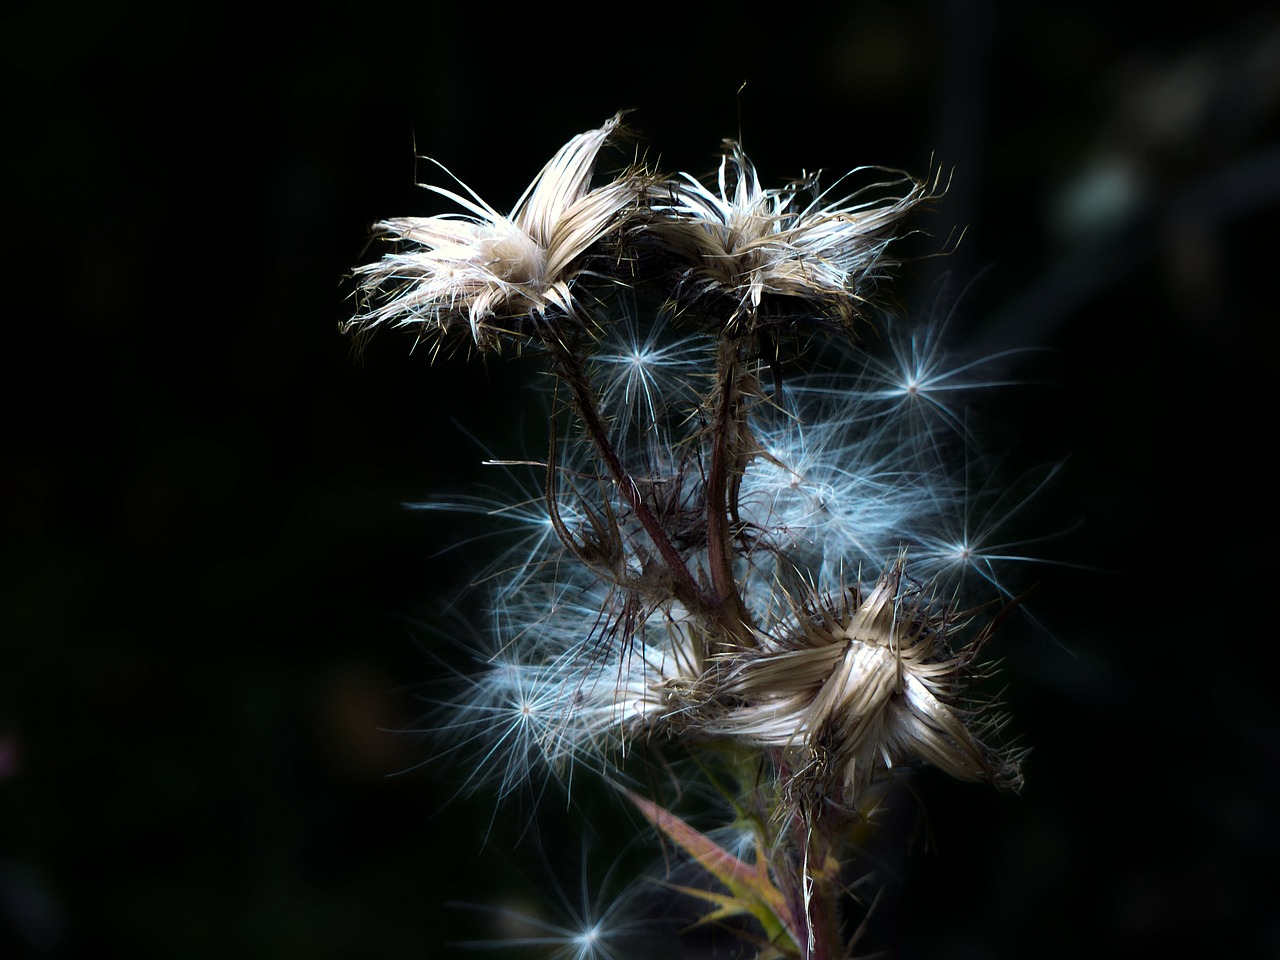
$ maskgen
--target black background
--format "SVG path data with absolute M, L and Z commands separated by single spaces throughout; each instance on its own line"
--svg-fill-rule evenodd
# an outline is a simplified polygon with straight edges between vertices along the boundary
M 1026 521 L 1026 533 L 1073 530 L 1039 545 L 1032 610 L 1047 630 L 1016 623 L 1000 641 L 1016 733 L 1033 748 L 1021 797 L 922 777 L 932 846 L 899 856 L 868 941 L 901 957 L 1280 955 L 1280 924 L 1265 880 L 1280 848 L 1275 818 L 1280 730 L 1274 687 L 1276 243 L 1280 194 L 1280 20 L 1256 6 L 1211 5 L 1185 17 L 1143 5 L 916 1 L 743 10 L 727 5 L 502 14 L 497 6 L 316 4 L 296 14 L 237 14 L 217 5 L 24 5 L 2 16 L 7 233 L 0 542 L 0 955 L 65 957 L 439 957 L 487 929 L 485 915 L 446 904 L 504 902 L 547 884 L 523 806 L 449 800 L 455 790 L 418 739 L 382 732 L 411 725 L 419 708 L 408 688 L 430 677 L 464 613 L 438 613 L 483 556 L 437 555 L 465 526 L 399 506 L 487 479 L 465 429 L 510 452 L 530 370 L 517 362 L 432 364 L 403 337 L 379 335 L 359 360 L 337 328 L 352 309 L 345 280 L 376 218 L 441 210 L 415 183 L 415 151 L 439 158 L 497 207 L 508 206 L 559 144 L 622 109 L 665 170 L 712 171 L 722 137 L 740 135 L 767 182 L 866 163 L 955 170 L 937 229 L 967 228 L 956 254 L 909 271 L 896 290 L 910 309 L 926 310 L 944 269 L 958 291 L 950 333 L 964 350 L 1040 346 L 1012 374 L 1038 383 L 986 401 L 1012 443 L 1007 462 L 1029 468 L 1065 463 Z M 540 816 L 553 871 L 575 898 L 578 849 L 609 850 L 554 796 Z M 1123 167 L 1136 187 L 1107 202 L 1092 171 Z M 1105 198 L 1092 220 L 1063 212 L 1082 183 Z

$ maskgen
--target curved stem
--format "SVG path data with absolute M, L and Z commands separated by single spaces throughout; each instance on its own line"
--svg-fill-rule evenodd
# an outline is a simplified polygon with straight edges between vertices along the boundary
M 572 349 L 557 341 L 547 340 L 545 344 L 555 359 L 560 380 L 569 388 L 575 410 L 592 443 L 618 488 L 620 495 L 632 509 L 670 573 L 677 598 L 693 609 L 713 610 L 718 606 L 695 580 L 687 564 L 643 497 L 633 477 L 627 472 L 610 440 L 580 361 Z

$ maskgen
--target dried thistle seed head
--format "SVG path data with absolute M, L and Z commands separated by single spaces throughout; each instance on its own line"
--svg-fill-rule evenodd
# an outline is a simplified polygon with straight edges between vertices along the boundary
M 503 335 L 519 333 L 519 319 L 553 310 L 567 316 L 575 313 L 572 287 L 585 252 L 617 230 L 622 212 L 631 205 L 638 191 L 636 178 L 629 174 L 595 189 L 589 189 L 595 161 L 602 146 L 620 129 L 621 113 L 597 129 L 578 135 L 556 153 L 520 197 L 510 215 L 504 216 L 459 180 L 465 195 L 433 184 L 425 188 L 457 203 L 466 213 L 390 219 L 377 224 L 374 230 L 398 243 L 398 250 L 355 270 L 363 308 L 343 329 L 366 333 L 384 324 L 417 328 L 420 334 L 440 337 L 464 326 L 480 349 L 497 348 Z
M 987 728 L 998 725 L 969 696 L 976 650 L 983 638 L 957 653 L 948 648 L 947 633 L 960 625 L 921 596 L 903 594 L 902 559 L 897 559 L 864 597 L 855 587 L 843 607 L 818 607 L 798 613 L 795 628 L 769 647 L 740 660 L 729 672 L 723 690 L 727 702 L 737 703 L 715 722 L 713 732 L 783 752 L 793 773 L 792 793 L 858 807 L 871 784 L 896 766 L 914 762 L 929 763 L 960 779 L 987 781 L 1003 787 L 1020 787 L 1019 755 L 988 746 L 981 738 Z
M 727 328 L 741 323 L 752 329 L 767 321 L 762 306 L 766 298 L 797 302 L 797 310 L 784 310 L 784 316 L 810 315 L 810 320 L 833 319 L 846 327 L 862 314 L 877 282 L 894 263 L 886 252 L 904 217 L 916 206 L 936 196 L 938 186 L 895 172 L 891 181 L 871 184 L 833 202 L 828 199 L 831 189 L 818 190 L 816 175 L 781 189 L 765 190 L 739 143 L 729 141 L 719 168 L 717 189 L 708 188 L 687 173 L 674 180 L 650 182 L 645 193 L 655 217 L 645 228 L 660 239 L 665 251 L 687 265 L 683 278 L 687 296 L 730 300 Z M 837 184 L 867 168 L 843 176 Z

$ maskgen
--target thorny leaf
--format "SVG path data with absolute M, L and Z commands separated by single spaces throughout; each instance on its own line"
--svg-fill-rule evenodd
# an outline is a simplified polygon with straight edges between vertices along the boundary
M 717 907 L 700 921 L 706 923 L 741 915 L 752 916 L 762 925 L 769 943 L 787 955 L 800 956 L 796 944 L 799 940 L 785 897 L 772 880 L 765 857 L 757 856 L 755 864 L 750 864 L 731 853 L 669 811 L 633 792 L 627 791 L 629 798 L 658 830 L 680 847 L 728 890 L 728 894 L 692 887 L 672 885 L 674 889 L 713 904 Z M 791 943 L 779 943 L 783 936 L 790 939 Z

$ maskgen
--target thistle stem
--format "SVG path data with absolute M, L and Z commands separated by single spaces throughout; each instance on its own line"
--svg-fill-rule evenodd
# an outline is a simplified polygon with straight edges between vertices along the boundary
M 550 337 L 544 342 L 555 359 L 558 377 L 569 389 L 575 410 L 593 445 L 605 464 L 619 491 L 650 538 L 672 577 L 674 590 L 678 598 L 689 607 L 713 610 L 718 606 L 695 580 L 685 561 L 644 499 L 634 479 L 625 468 L 610 441 L 581 362 L 573 350 Z
M 836 891 L 839 875 L 833 875 L 834 862 L 821 822 L 815 823 L 796 810 L 791 836 L 794 849 L 789 857 L 784 854 L 784 886 L 794 921 L 792 928 L 800 933 L 798 945 L 803 960 L 839 960 L 847 955 L 842 947 Z
M 731 544 L 729 488 L 740 469 L 742 454 L 738 431 L 741 399 L 739 384 L 739 341 L 735 338 L 723 338 L 718 345 L 715 419 L 707 483 L 707 543 L 710 574 L 718 620 L 734 640 L 747 647 L 754 646 L 743 603 L 733 571 L 734 554 Z

